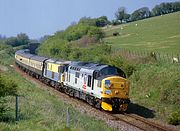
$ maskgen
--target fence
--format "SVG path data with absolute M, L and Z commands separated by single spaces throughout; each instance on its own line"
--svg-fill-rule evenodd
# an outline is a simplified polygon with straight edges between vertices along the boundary
M 160 62 L 173 63 L 180 63 L 180 54 L 176 53 L 178 54 L 173 53 L 157 52 L 144 51 L 138 50 L 140 51 L 134 50 L 125 49 L 121 48 L 122 49 L 113 49 L 113 52 L 116 53 L 120 54 L 121 56 L 129 59 L 142 58 L 152 57 L 156 60 Z

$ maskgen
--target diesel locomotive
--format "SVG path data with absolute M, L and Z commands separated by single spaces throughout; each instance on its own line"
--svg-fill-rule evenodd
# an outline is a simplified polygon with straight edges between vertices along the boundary
M 81 99 L 87 102 L 91 105 L 95 107 L 100 108 L 107 111 L 126 111 L 128 107 L 128 103 L 130 102 L 129 97 L 129 83 L 126 78 L 125 73 L 121 69 L 108 65 L 95 63 L 76 61 L 68 61 L 60 60 L 34 55 L 29 53 L 29 50 L 25 49 L 24 50 L 20 50 L 15 53 L 15 61 L 18 67 L 30 75 L 51 86 L 58 90 L 76 98 Z

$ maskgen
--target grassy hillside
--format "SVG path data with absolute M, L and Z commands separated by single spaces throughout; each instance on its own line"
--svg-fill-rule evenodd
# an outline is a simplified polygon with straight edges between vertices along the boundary
M 140 105 L 150 109 L 154 111 L 155 118 L 161 119 L 163 121 L 168 121 L 171 123 L 173 121 L 169 119 L 172 117 L 172 113 L 179 112 L 180 112 L 180 66 L 178 65 L 166 64 L 162 63 L 164 64 L 150 64 L 138 65 L 137 70 L 130 78 L 131 84 L 130 96 L 133 103 L 136 103 Z M 176 115 L 176 119 L 180 125 L 180 114 Z M 143 112 L 146 113 L 148 112 Z
M 130 23 L 112 27 L 105 29 L 104 30 L 106 34 L 106 38 L 103 40 L 107 43 L 111 45 L 116 48 L 124 48 L 136 50 L 142 50 L 157 51 L 174 52 L 179 53 L 180 51 L 180 42 L 179 44 L 180 38 L 180 12 L 176 12 L 176 13 L 169 14 L 157 17 L 155 17 L 143 20 Z M 112 36 L 113 32 L 118 32 L 121 34 L 118 36 Z

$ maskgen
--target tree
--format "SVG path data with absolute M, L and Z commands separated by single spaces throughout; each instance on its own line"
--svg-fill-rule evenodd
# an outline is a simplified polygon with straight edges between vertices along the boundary
M 21 45 L 25 45 L 29 43 L 29 38 L 25 33 L 21 33 L 17 35 L 17 40 L 20 46 Z
M 107 20 L 109 19 L 105 16 L 102 16 L 96 19 L 96 26 L 99 27 L 103 27 L 107 25 L 109 23 L 111 23 Z
M 19 34 L 15 37 L 11 37 L 6 40 L 5 43 L 8 45 L 12 45 L 10 46 L 16 47 L 14 46 L 27 45 L 29 42 L 29 38 L 25 33 L 21 33 Z
M 91 27 L 91 29 L 90 27 L 87 34 L 89 37 L 93 37 L 97 39 L 95 40 L 99 40 L 103 38 L 104 36 L 104 32 L 99 28 L 95 27 Z
M 124 19 L 127 23 L 128 22 L 130 21 L 130 16 L 132 15 L 128 14 L 125 14 Z
M 8 45 L 13 46 L 17 46 L 18 44 L 17 38 L 15 37 L 11 37 L 9 38 L 4 42 Z
M 120 20 L 121 24 L 124 19 L 125 19 L 126 13 L 127 15 L 125 7 L 121 7 L 119 8 L 118 9 L 118 10 L 115 14 L 116 19 L 119 20 Z
M 148 7 L 145 7 L 141 8 L 137 10 L 134 11 L 131 16 L 131 20 L 134 21 L 143 19 L 147 18 L 151 16 L 151 13 Z
M 78 24 L 81 24 L 79 23 L 84 24 L 90 26 L 96 26 L 96 20 L 94 19 L 89 18 L 91 17 L 83 17 L 79 20 Z
M 159 16 L 160 15 L 169 13 L 173 12 L 180 11 L 180 2 L 173 2 L 171 3 L 162 3 L 158 5 L 155 6 L 152 10 L 152 14 L 155 16 Z
M 173 12 L 178 11 L 180 11 L 180 2 L 175 2 L 173 3 L 172 4 L 172 8 Z

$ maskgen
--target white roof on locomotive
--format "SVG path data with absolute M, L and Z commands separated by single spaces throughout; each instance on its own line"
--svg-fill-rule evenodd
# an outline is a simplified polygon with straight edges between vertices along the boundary
M 46 60 L 46 63 L 50 63 L 61 64 L 70 64 L 71 62 L 72 61 L 67 61 L 54 59 L 50 59 Z
M 108 67 L 108 65 L 94 63 L 84 62 L 72 62 L 70 65 L 70 69 L 73 70 L 80 71 L 81 72 L 85 72 L 91 74 L 96 70 L 97 71 L 98 71 L 106 67 Z

